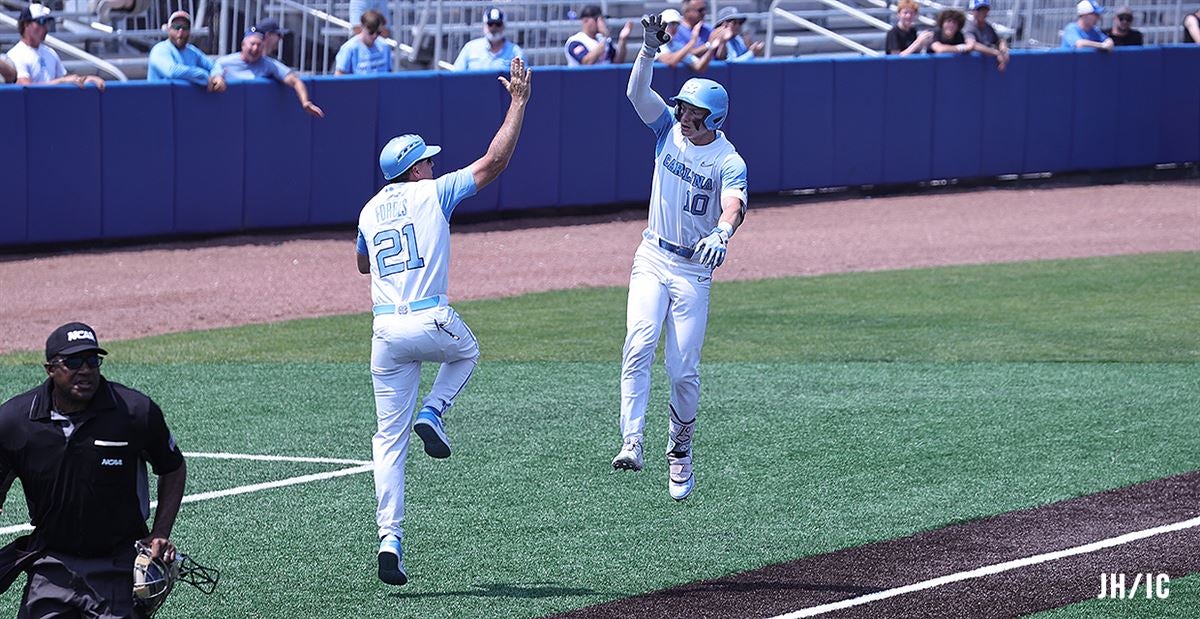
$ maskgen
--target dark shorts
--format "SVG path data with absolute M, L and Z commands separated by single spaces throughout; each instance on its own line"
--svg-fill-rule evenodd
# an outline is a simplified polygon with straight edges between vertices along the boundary
M 18 619 L 129 619 L 140 619 L 142 615 L 134 611 L 132 589 L 133 581 L 132 570 L 136 551 L 130 543 L 128 550 L 117 556 L 94 558 L 77 557 L 54 552 L 49 552 L 32 563 L 28 569 L 28 578 Z

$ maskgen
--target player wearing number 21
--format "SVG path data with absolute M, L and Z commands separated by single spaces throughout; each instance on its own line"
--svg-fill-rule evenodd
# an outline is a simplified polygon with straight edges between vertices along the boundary
M 746 165 L 720 129 L 729 112 L 729 98 L 724 88 L 713 80 L 690 78 L 668 105 L 650 86 L 655 50 L 669 40 L 660 14 L 644 17 L 644 44 L 635 61 L 626 92 L 641 120 L 656 134 L 656 148 L 647 227 L 633 261 L 627 304 L 627 328 L 620 379 L 620 425 L 623 446 L 612 462 L 614 469 L 639 470 L 643 467 L 643 434 L 654 354 L 665 321 L 665 363 L 670 384 L 667 454 L 669 496 L 679 501 L 688 497 L 694 489 L 692 441 L 700 395 L 699 363 L 705 332 L 713 271 L 723 263 L 728 241 L 744 218 L 747 201 Z
M 422 438 L 425 453 L 434 458 L 448 458 L 452 452 L 443 419 L 470 378 L 480 353 L 474 335 L 449 305 L 447 296 L 450 253 L 449 220 L 456 205 L 496 179 L 509 163 L 520 133 L 531 89 L 531 74 L 521 58 L 511 60 L 510 76 L 498 78 L 512 98 L 507 113 L 486 154 L 466 167 L 435 178 L 433 158 L 441 150 L 414 134 L 402 135 L 387 142 L 380 155 L 380 166 L 387 183 L 362 209 L 358 224 L 357 263 L 359 273 L 370 274 L 374 317 L 370 368 L 373 381 L 378 426 L 372 440 L 379 543 L 378 578 L 391 585 L 404 585 L 407 581 L 401 542 L 404 513 L 405 466 L 410 428 Z M 414 421 L 413 417 L 423 361 L 441 363 L 439 372 Z

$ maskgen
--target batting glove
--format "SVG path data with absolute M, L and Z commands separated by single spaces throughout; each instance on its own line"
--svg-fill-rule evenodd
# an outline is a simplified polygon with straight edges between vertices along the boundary
M 660 14 L 652 14 L 643 17 L 641 21 L 644 28 L 644 47 L 652 57 L 659 47 L 666 44 L 671 40 L 671 36 L 665 31 L 665 25 Z
M 697 243 L 694 249 L 693 259 L 710 268 L 714 269 L 722 265 L 726 252 L 726 247 L 729 237 L 726 231 L 718 227 L 713 228 L 711 232 Z

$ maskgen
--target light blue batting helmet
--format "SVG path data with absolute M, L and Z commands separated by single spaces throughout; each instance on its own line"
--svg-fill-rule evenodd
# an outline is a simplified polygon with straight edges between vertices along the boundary
M 722 85 L 712 80 L 700 78 L 691 78 L 685 82 L 679 93 L 670 101 L 673 106 L 678 100 L 706 110 L 710 112 L 704 121 L 706 128 L 714 131 L 720 128 L 727 116 L 729 104 L 729 98 L 726 90 Z
M 441 146 L 427 145 L 421 136 L 416 134 L 406 134 L 391 139 L 381 151 L 379 159 L 380 168 L 386 180 L 392 180 L 402 175 L 417 162 L 434 156 L 441 151 Z

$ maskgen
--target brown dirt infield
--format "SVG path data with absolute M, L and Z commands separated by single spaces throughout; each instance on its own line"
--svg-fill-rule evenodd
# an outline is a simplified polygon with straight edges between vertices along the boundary
M 716 275 L 723 280 L 1171 251 L 1200 251 L 1200 181 L 1177 181 L 1154 184 L 937 191 L 880 198 L 843 198 L 795 205 L 782 198 L 755 201 L 745 225 L 731 242 L 728 261 Z M 0 353 L 39 348 L 53 327 L 75 319 L 90 323 L 107 340 L 199 329 L 367 311 L 369 284 L 354 268 L 354 232 L 224 238 L 207 241 L 0 258 Z M 1004 561 L 1094 541 L 1110 535 L 1195 517 L 1200 513 L 1200 471 L 1181 476 L 788 563 L 574 611 L 567 617 L 768 617 Z M 563 288 L 624 285 L 645 215 L 631 210 L 620 214 L 455 226 L 450 296 L 455 300 L 496 297 Z M 1189 529 L 1108 550 L 889 599 L 821 616 L 842 617 L 1008 617 L 1095 597 L 1101 571 L 1164 572 L 1174 576 L 1200 571 L 1200 555 L 1179 548 L 1200 548 L 1200 531 Z

